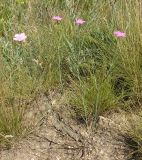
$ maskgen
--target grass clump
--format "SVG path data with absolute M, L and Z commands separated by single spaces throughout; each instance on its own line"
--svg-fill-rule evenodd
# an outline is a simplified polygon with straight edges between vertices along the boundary
M 130 119 L 129 117 L 129 121 L 130 125 L 129 129 L 127 129 L 126 142 L 126 143 L 132 151 L 129 157 L 131 158 L 129 159 L 136 159 L 141 160 L 142 156 L 142 133 L 141 135 L 142 129 L 142 113 L 141 109 L 137 112 L 138 111 L 133 111 L 135 112 L 130 115 L 132 115 Z

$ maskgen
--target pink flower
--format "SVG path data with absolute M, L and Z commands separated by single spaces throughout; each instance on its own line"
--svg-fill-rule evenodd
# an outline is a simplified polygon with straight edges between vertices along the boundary
M 80 19 L 76 19 L 75 23 L 78 25 L 81 25 L 85 23 L 87 21 L 82 20 L 84 19 L 78 18 Z
M 119 31 L 115 31 L 114 34 L 116 37 L 126 37 L 126 33 Z
M 20 34 L 15 34 L 14 38 L 12 39 L 15 41 L 20 41 L 18 42 L 25 41 L 27 37 L 25 34 L 25 33 L 18 33 Z
M 62 17 L 58 16 L 53 16 L 52 19 L 57 21 L 61 21 L 62 19 Z

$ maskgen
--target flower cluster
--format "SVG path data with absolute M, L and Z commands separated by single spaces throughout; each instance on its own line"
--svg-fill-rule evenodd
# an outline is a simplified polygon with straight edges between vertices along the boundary
M 24 33 L 17 33 L 19 34 L 15 34 L 13 40 L 15 41 L 22 42 L 23 41 L 24 43 L 27 38 L 26 34 Z M 126 33 L 124 32 L 118 31 L 116 31 L 112 34 L 115 34 L 113 35 L 119 38 L 123 38 L 126 37 Z M 75 20 L 75 24 L 79 26 L 84 24 L 85 22 L 86 24 L 86 21 L 80 18 L 78 18 Z M 59 22 L 63 19 L 61 16 L 54 16 L 53 15 L 52 20 Z
M 84 24 L 86 21 L 82 20 L 84 19 L 79 18 L 75 20 L 75 24 L 80 25 Z M 59 22 L 60 21 L 62 20 L 62 17 L 60 16 L 53 16 L 52 19 Z

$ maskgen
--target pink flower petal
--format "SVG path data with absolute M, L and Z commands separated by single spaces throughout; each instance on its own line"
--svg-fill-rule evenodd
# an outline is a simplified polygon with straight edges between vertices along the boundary
M 113 34 L 117 37 L 126 37 L 126 33 L 124 32 L 119 31 L 115 31 Z
M 27 37 L 25 34 L 26 33 L 18 33 L 20 34 L 15 34 L 13 40 L 16 41 L 20 41 L 18 42 L 25 41 Z
M 61 21 L 62 19 L 62 17 L 58 16 L 53 16 L 52 19 L 57 21 Z
M 75 23 L 78 25 L 81 25 L 85 23 L 87 21 L 82 20 L 84 19 L 78 18 L 80 19 L 76 19 Z

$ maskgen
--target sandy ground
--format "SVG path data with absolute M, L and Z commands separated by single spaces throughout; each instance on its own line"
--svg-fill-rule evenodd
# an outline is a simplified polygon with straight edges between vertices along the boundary
M 40 95 L 33 103 L 25 116 L 25 120 L 27 124 L 31 124 L 32 121 L 36 126 L 32 133 L 25 138 L 21 140 L 9 150 L 5 150 L 0 152 L 0 160 L 127 160 L 130 154 L 130 150 L 129 150 L 124 142 L 123 136 L 124 132 L 123 127 L 127 125 L 125 114 L 117 113 L 112 113 L 106 116 L 100 116 L 96 129 L 90 125 L 87 127 L 82 123 L 77 122 L 76 120 L 72 118 L 72 112 L 71 107 L 65 105 L 65 97 L 53 93 L 49 95 Z

